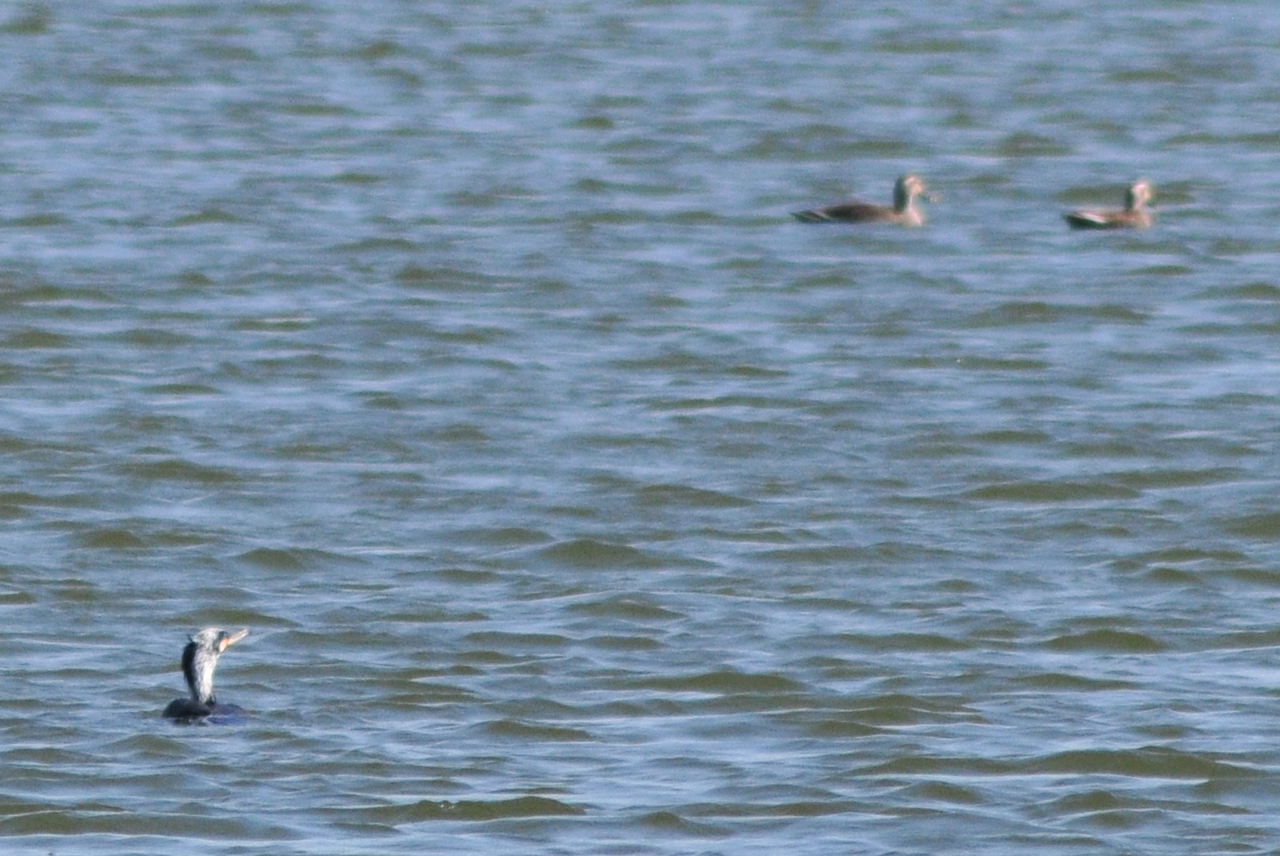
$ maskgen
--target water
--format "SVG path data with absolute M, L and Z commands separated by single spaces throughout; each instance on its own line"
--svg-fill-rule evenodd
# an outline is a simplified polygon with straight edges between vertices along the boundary
M 1280 592 L 1277 166 L 1280 15 L 1269 2 L 833 4 L 826 3 L 112 3 L 9 7 L 0 21 L 0 510 L 5 536 L 0 554 L 0 835 L 5 853 L 472 853 L 1265 853 L 1280 849 L 1276 603 Z M 175 728 L 158 713 L 182 688 L 177 659 L 187 634 L 207 624 L 253 629 L 221 662 L 218 696 L 254 711 L 244 726 Z M 883 200 L 904 170 L 919 171 L 939 195 L 925 230 L 801 226 L 788 212 L 854 195 Z M 1117 203 L 1138 176 L 1155 184 L 1158 225 L 1145 233 L 1072 234 L 1059 219 L 1066 208 Z

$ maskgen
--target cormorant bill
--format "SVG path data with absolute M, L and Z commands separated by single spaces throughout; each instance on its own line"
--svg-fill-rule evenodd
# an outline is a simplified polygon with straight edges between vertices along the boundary
M 163 716 L 180 723 L 190 723 L 204 721 L 216 721 L 220 718 L 242 716 L 246 712 L 234 704 L 220 704 L 215 700 L 213 692 L 213 678 L 218 659 L 228 647 L 246 636 L 250 631 L 246 628 L 231 632 L 212 627 L 201 630 L 190 637 L 190 642 L 184 649 L 181 662 L 184 676 L 189 687 L 190 697 L 175 699 L 164 710 Z

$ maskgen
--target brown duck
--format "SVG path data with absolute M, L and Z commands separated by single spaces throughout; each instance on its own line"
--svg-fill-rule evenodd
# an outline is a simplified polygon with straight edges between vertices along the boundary
M 1152 191 L 1148 181 L 1138 181 L 1129 187 L 1126 193 L 1125 208 L 1121 210 L 1078 210 L 1064 213 L 1063 217 L 1072 229 L 1148 228 L 1153 220 L 1150 213 L 1144 206 L 1151 200 Z
M 915 227 L 923 225 L 925 219 L 914 204 L 916 197 L 924 193 L 926 189 L 921 179 L 913 174 L 905 174 L 897 179 L 894 189 L 894 203 L 892 207 L 877 205 L 856 200 L 811 210 L 793 212 L 793 216 L 804 223 L 889 223 Z

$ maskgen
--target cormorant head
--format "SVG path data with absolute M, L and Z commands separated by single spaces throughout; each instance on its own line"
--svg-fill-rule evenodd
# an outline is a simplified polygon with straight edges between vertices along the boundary
M 213 688 L 213 677 L 218 658 L 228 647 L 246 636 L 250 632 L 247 628 L 229 632 L 219 628 L 212 627 L 203 629 L 191 636 L 189 644 L 185 647 L 182 658 L 183 673 L 188 684 L 192 699 L 197 703 L 207 705 L 214 701 Z

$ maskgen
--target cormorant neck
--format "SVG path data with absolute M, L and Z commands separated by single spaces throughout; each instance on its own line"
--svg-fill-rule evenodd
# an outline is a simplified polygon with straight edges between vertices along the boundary
M 218 656 L 193 641 L 187 645 L 183 652 L 182 663 L 183 671 L 192 700 L 199 704 L 208 705 L 214 703 L 213 686 L 213 678 Z

